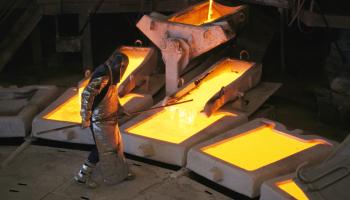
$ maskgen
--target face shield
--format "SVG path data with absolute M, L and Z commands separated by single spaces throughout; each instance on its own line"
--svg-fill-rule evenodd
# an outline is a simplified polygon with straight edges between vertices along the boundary
M 113 84 L 118 84 L 125 73 L 129 62 L 128 58 L 125 54 L 118 52 L 117 53 L 113 53 L 111 57 L 107 60 L 106 65 L 111 69 L 113 77 Z
M 121 53 L 122 61 L 120 65 L 120 70 L 119 68 L 120 74 L 120 81 L 121 79 L 125 73 L 129 63 L 129 59 L 128 58 L 125 54 Z

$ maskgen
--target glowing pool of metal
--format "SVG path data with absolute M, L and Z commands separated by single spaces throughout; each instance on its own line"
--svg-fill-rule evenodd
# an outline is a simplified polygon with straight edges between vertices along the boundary
M 81 123 L 80 111 L 81 103 L 81 93 L 88 83 L 88 80 L 84 80 L 79 87 L 77 94 L 70 98 L 65 102 L 52 111 L 47 114 L 42 118 L 52 120 L 69 122 L 76 123 Z M 128 56 L 129 60 L 129 64 L 125 73 L 121 80 L 120 84 L 139 66 L 141 65 L 145 58 L 148 54 L 150 50 L 146 48 L 139 49 L 135 48 L 123 47 L 119 50 Z M 136 94 L 130 94 L 126 95 L 122 98 L 120 98 L 120 102 L 123 106 L 127 102 L 136 97 L 142 97 L 142 95 Z
M 265 125 L 252 130 L 213 144 L 202 148 L 201 151 L 202 151 L 212 156 L 249 171 L 253 171 L 278 161 L 319 144 L 329 144 L 325 141 L 321 140 L 305 140 L 276 130 L 271 126 Z
M 199 4 L 176 15 L 169 18 L 168 21 L 186 24 L 198 26 L 203 25 L 203 24 L 215 21 L 223 17 L 234 13 L 238 10 L 241 9 L 241 6 L 231 7 L 222 5 L 214 1 L 210 1 Z
M 188 103 L 171 106 L 143 120 L 127 129 L 126 132 L 146 137 L 168 142 L 178 144 L 184 141 L 212 124 L 225 116 L 234 116 L 234 114 L 226 112 L 217 112 L 209 117 L 201 113 L 207 101 L 223 87 L 234 81 L 252 67 L 251 63 L 229 59 L 225 59 L 217 64 L 212 72 L 202 80 L 198 86 L 180 99 L 177 101 L 184 101 L 192 99 L 194 100 Z
M 288 180 L 276 183 L 276 186 L 288 194 L 293 197 L 297 200 L 309 200 L 307 196 L 305 194 L 295 182 L 291 179 Z

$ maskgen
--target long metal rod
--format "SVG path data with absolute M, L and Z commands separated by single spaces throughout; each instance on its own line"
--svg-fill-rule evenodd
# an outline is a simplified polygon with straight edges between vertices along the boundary
M 45 134 L 50 132 L 62 130 L 70 128 L 79 127 L 82 125 L 80 124 L 73 124 L 75 125 L 71 125 L 57 128 L 43 131 L 36 133 L 36 135 L 40 135 Z
M 154 107 L 149 109 L 142 110 L 131 113 L 130 114 L 129 112 L 130 116 L 153 110 L 163 108 L 172 106 L 187 103 L 193 101 L 193 99 L 188 100 L 174 103 L 172 104 L 161 106 Z M 36 135 L 40 135 L 45 134 L 50 132 L 62 130 L 70 128 L 79 127 L 82 125 L 80 124 L 72 124 L 74 125 L 70 125 L 53 129 L 43 131 L 36 133 Z M 114 118 L 116 116 L 111 117 L 103 120 L 110 120 Z M 121 116 L 117 116 L 117 118 L 119 117 Z
M 187 103 L 193 101 L 193 99 L 188 100 L 174 103 L 172 104 L 161 106 L 154 107 L 152 108 L 139 111 L 137 111 L 129 114 L 132 115 L 139 114 L 145 112 L 161 108 L 169 107 L 171 106 Z

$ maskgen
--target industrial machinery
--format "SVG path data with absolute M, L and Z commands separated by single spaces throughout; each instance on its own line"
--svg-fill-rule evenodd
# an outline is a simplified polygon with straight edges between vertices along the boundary
M 121 126 L 121 130 L 125 145 L 125 152 L 158 161 L 175 165 L 182 166 L 186 164 L 187 151 L 195 144 L 235 127 L 247 121 L 249 116 L 281 85 L 275 84 L 259 85 L 262 68 L 261 64 L 229 58 L 221 58 L 215 63 L 200 71 L 191 65 L 191 61 L 200 60 L 222 45 L 230 42 L 242 28 L 248 19 L 248 10 L 247 6 L 228 7 L 212 1 L 208 1 L 194 5 L 170 16 L 166 16 L 156 13 L 149 15 L 144 15 L 137 24 L 138 28 L 160 49 L 165 66 L 165 74 L 166 96 L 163 101 L 157 105 L 190 101 L 186 103 L 161 109 L 154 110 L 140 115 Z M 248 104 L 244 99 L 250 92 L 255 93 L 251 95 L 252 103 Z M 261 90 L 265 90 L 259 100 L 255 97 Z M 190 73 L 197 70 L 201 73 Z
M 179 87 L 183 86 L 186 81 L 182 79 L 182 75 L 190 69 L 189 64 L 190 61 L 228 41 L 235 37 L 239 31 L 247 21 L 248 17 L 248 11 L 246 6 L 228 7 L 212 1 L 194 5 L 184 10 L 169 16 L 164 16 L 158 13 L 153 13 L 150 15 L 144 15 L 137 24 L 137 26 L 161 51 L 165 65 L 166 85 L 166 94 L 172 94 L 176 92 Z
M 260 193 L 260 187 L 265 181 L 294 172 L 302 162 L 317 163 L 330 154 L 336 143 L 320 137 L 300 134 L 287 130 L 282 124 L 269 120 L 260 118 L 247 122 L 263 103 L 279 88 L 281 84 L 261 82 L 262 68 L 261 64 L 228 56 L 222 56 L 212 62 L 208 62 L 206 67 L 200 68 L 193 62 L 202 63 L 214 51 L 231 42 L 248 21 L 248 8 L 244 5 L 229 7 L 210 0 L 192 6 L 170 16 L 154 13 L 142 17 L 136 26 L 160 49 L 165 66 L 165 74 L 154 75 L 154 71 L 157 65 L 156 48 L 122 47 L 118 49 L 129 57 L 130 65 L 118 87 L 122 104 L 131 112 L 152 108 L 129 120 L 121 119 L 121 132 L 123 139 L 125 152 L 133 155 L 174 165 L 184 167 L 216 183 L 250 197 L 257 197 Z M 81 81 L 78 88 L 70 88 L 58 99 L 36 117 L 33 123 L 33 136 L 53 140 L 65 141 L 75 143 L 94 144 L 90 130 L 73 127 L 41 134 L 43 131 L 80 123 L 80 93 L 90 79 L 87 78 Z M 290 179 L 281 179 L 274 183 L 279 191 L 291 188 L 302 196 L 295 183 Z M 165 82 L 165 96 L 157 97 L 164 100 L 154 105 L 152 96 L 163 87 Z

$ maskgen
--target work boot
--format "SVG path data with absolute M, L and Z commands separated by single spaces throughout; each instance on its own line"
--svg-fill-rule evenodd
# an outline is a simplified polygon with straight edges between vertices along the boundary
M 85 184 L 90 188 L 95 188 L 99 185 L 96 182 L 91 179 L 91 175 L 96 165 L 97 164 L 92 163 L 87 160 L 82 166 L 78 173 L 74 178 L 75 181 L 80 184 Z

